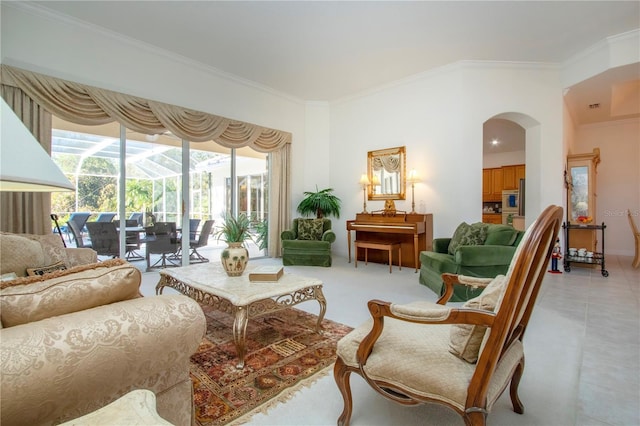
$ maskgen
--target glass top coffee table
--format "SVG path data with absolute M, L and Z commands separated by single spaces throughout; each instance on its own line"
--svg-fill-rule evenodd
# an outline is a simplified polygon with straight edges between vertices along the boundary
M 200 303 L 212 306 L 217 309 L 234 315 L 233 336 L 238 356 L 237 369 L 243 369 L 246 350 L 246 327 L 249 319 L 290 307 L 309 300 L 317 300 L 320 306 L 315 332 L 320 332 L 321 326 L 326 310 L 326 302 L 322 290 L 323 283 L 317 279 L 290 274 L 285 272 L 279 280 L 274 282 L 250 282 L 248 275 L 253 269 L 251 264 L 241 277 L 229 277 L 220 264 L 204 263 L 190 266 L 160 270 L 160 279 L 156 287 L 156 294 L 162 294 L 164 287 L 170 287 Z

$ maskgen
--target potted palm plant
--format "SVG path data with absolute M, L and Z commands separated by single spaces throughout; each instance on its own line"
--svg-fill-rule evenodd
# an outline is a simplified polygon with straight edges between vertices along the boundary
M 316 185 L 316 192 L 304 192 L 305 197 L 299 204 L 297 208 L 298 212 L 304 215 L 315 214 L 317 218 L 321 218 L 332 215 L 339 219 L 341 205 L 341 201 L 337 196 L 333 194 L 333 188 L 327 188 L 322 190 L 318 190 Z
M 238 276 L 242 275 L 246 267 L 249 257 L 248 251 L 244 245 L 245 241 L 252 239 L 250 232 L 250 222 L 248 218 L 245 214 L 239 214 L 236 218 L 230 214 L 224 214 L 222 225 L 216 230 L 215 235 L 218 240 L 223 239 L 229 246 L 223 250 L 221 254 L 221 263 L 226 272 L 230 276 Z

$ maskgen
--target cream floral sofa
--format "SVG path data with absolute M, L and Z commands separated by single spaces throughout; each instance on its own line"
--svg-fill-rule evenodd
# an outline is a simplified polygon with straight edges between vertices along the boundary
M 0 397 L 1 401 L 0 422 L 3 426 L 55 424 L 79 417 L 102 407 L 135 389 L 149 389 L 156 395 L 157 411 L 163 418 L 176 425 L 189 425 L 194 423 L 192 388 L 189 372 L 189 360 L 205 334 L 205 318 L 197 303 L 182 295 L 141 297 L 139 290 L 141 275 L 139 270 L 124 260 L 116 259 L 100 263 L 78 264 L 96 257 L 84 249 L 64 249 L 59 236 L 55 236 L 67 257 L 68 269 L 41 276 L 25 277 L 0 283 L 0 375 Z M 38 264 L 47 265 L 62 252 L 42 244 L 42 258 L 18 261 L 5 252 L 7 245 L 17 242 L 13 234 L 0 234 L 1 269 L 5 274 L 10 264 L 20 272 Z M 36 251 L 37 246 L 24 242 Z M 23 239 L 40 241 L 30 236 Z

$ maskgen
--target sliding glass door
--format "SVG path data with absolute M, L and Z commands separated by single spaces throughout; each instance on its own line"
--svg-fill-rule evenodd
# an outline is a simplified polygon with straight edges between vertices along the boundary
M 209 219 L 220 225 L 224 212 L 240 212 L 246 214 L 252 221 L 256 235 L 260 233 L 268 217 L 268 187 L 267 155 L 248 148 L 234 150 L 222 147 L 214 142 L 188 143 L 188 164 L 183 164 L 182 141 L 171 134 L 145 135 L 126 130 L 122 142 L 119 136 L 119 125 L 114 123 L 102 126 L 80 126 L 54 117 L 52 139 L 52 157 L 78 189 L 75 193 L 52 193 L 52 210 L 60 216 L 59 224 L 64 224 L 72 212 L 91 212 L 93 221 L 101 211 L 119 212 L 121 203 L 125 206 L 125 218 L 139 218 L 141 227 L 157 221 L 177 222 L 179 229 L 182 225 L 183 212 L 187 212 L 189 219 L 199 219 L 199 229 Z M 121 143 L 125 144 L 125 188 L 123 197 L 119 197 Z M 249 247 L 251 257 L 264 255 L 264 251 L 252 243 Z M 189 176 L 189 192 L 187 198 L 182 195 L 183 176 Z M 223 244 L 210 237 L 211 250 L 222 248 Z M 213 253 L 211 260 L 217 259 Z

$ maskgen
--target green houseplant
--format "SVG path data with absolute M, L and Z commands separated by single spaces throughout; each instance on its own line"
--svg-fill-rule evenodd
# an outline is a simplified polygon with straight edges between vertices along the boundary
M 241 214 L 236 217 L 229 214 L 224 214 L 222 224 L 215 233 L 218 240 L 223 239 L 229 245 L 221 252 L 221 263 L 226 272 L 230 276 L 240 276 L 244 271 L 248 262 L 249 257 L 247 249 L 243 246 L 245 241 L 252 239 L 250 232 L 250 221 L 245 214 Z
M 298 212 L 304 215 L 315 214 L 317 218 L 321 218 L 332 215 L 339 219 L 341 205 L 341 201 L 337 196 L 333 194 L 333 188 L 327 188 L 322 190 L 318 190 L 316 185 L 316 192 L 304 192 L 305 197 L 299 204 L 297 208 Z

